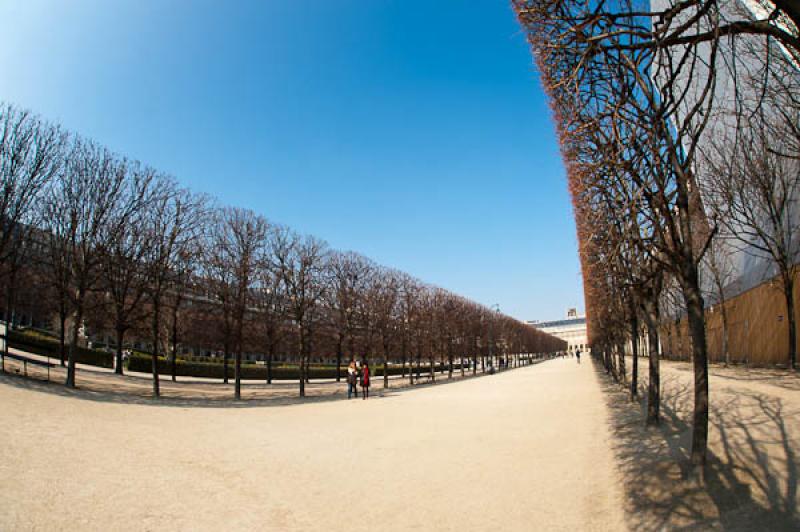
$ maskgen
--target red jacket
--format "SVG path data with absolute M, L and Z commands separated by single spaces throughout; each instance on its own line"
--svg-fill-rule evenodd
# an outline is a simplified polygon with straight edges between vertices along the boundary
M 369 368 L 365 366 L 362 371 L 362 386 L 369 386 L 370 382 L 370 375 Z

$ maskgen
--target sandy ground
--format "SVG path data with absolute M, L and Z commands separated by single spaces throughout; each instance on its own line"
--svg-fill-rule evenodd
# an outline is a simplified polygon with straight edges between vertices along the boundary
M 0 469 L 0 529 L 206 530 L 624 530 L 622 475 L 616 473 L 607 408 L 600 379 L 590 363 L 578 366 L 573 359 L 560 359 L 491 376 L 410 390 L 396 390 L 370 400 L 321 401 L 279 406 L 214 405 L 203 409 L 172 403 L 106 401 L 87 392 L 63 394 L 62 387 L 10 376 L 0 376 L 0 439 L 4 448 Z
M 800 531 L 800 494 L 797 487 L 800 474 L 800 375 L 784 370 L 710 367 L 710 399 L 709 448 L 706 481 L 703 485 L 686 481 L 691 443 L 691 416 L 693 401 L 693 377 L 691 364 L 662 361 L 662 423 L 660 427 L 647 429 L 642 424 L 645 414 L 648 365 L 646 359 L 640 359 L 641 401 L 631 402 L 628 390 L 614 383 L 598 369 L 598 376 L 606 392 L 612 443 L 619 472 L 624 477 L 627 523 L 632 530 Z M 628 358 L 627 369 L 629 378 L 632 364 Z

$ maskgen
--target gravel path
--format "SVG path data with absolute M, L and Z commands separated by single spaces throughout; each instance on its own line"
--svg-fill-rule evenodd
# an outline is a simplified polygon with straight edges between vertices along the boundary
M 576 365 L 575 359 L 560 359 L 492 376 L 413 390 L 397 391 L 369 400 L 335 401 L 253 408 L 219 407 L 201 408 L 92 400 L 89 392 L 65 395 L 33 388 L 21 378 L 0 376 L 0 438 L 4 450 L 0 468 L 0 529 L 204 530 L 239 529 L 304 530 L 624 530 L 621 488 L 611 449 L 606 402 L 591 364 Z

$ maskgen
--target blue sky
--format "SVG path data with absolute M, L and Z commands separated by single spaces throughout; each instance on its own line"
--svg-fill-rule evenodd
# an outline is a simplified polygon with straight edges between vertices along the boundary
M 251 208 L 275 221 L 327 240 L 335 248 L 356 250 L 378 261 L 501 310 L 520 319 L 561 318 L 567 306 L 583 307 L 574 225 L 552 121 L 526 43 L 507 2 L 500 0 L 293 0 L 233 1 L 101 0 L 0 0 L 0 98 L 33 110 L 115 150 L 175 175 L 183 184 L 215 196 L 223 203 Z

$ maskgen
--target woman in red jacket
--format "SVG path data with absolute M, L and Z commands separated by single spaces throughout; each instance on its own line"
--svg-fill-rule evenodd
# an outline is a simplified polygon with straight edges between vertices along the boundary
M 370 377 L 370 371 L 369 366 L 366 360 L 365 360 L 363 365 L 361 378 L 362 394 L 363 399 L 367 399 L 369 395 Z

